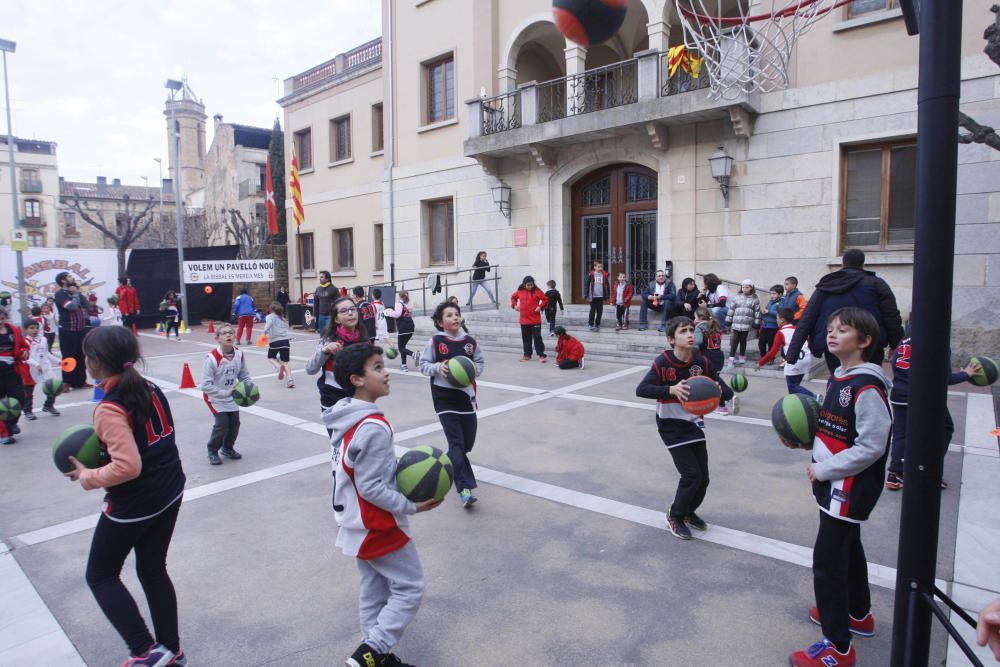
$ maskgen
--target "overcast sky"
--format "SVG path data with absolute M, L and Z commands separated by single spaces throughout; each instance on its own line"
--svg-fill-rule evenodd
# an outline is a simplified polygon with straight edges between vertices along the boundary
M 61 0 L 0 0 L 0 38 L 17 41 L 17 53 L 7 55 L 14 136 L 57 142 L 58 172 L 68 180 L 94 181 L 96 175 L 122 179 L 124 183 L 142 185 L 145 175 L 153 186 L 160 176 L 153 157 L 163 157 L 166 169 L 165 79 L 185 77 L 206 107 L 206 147 L 212 142 L 212 115 L 222 113 L 226 121 L 270 128 L 280 109 L 276 104 L 282 80 L 382 34 L 380 0 L 141 0 L 92 0 L 84 3 Z M 6 118 L 0 114 L 0 133 L 6 133 Z

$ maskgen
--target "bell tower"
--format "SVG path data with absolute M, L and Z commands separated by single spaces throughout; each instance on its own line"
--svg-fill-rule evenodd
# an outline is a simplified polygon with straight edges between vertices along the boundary
M 173 111 L 173 119 L 178 124 L 180 138 L 179 157 L 182 193 L 185 202 L 190 203 L 190 196 L 192 192 L 203 189 L 205 184 L 204 162 L 205 152 L 205 125 L 206 117 L 204 104 L 199 100 L 184 78 L 182 89 L 172 101 L 169 96 L 165 103 L 164 113 L 167 132 L 167 152 L 171 177 L 176 184 L 175 160 L 171 138 L 171 111 Z

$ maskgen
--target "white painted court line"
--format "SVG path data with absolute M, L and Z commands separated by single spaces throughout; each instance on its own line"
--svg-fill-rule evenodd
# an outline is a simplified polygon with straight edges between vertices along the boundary
M 0 542 L 0 665 L 64 665 L 85 667 L 85 663 L 51 612 L 4 543 Z

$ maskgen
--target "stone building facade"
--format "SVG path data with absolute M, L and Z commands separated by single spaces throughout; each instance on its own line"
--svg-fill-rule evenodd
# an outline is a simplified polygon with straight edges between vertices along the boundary
M 224 221 L 230 217 L 230 211 L 237 210 L 246 222 L 257 221 L 266 222 L 265 200 L 266 184 L 266 166 L 271 133 L 269 129 L 223 122 L 223 114 L 215 114 L 214 119 L 214 134 L 212 143 L 204 157 L 204 211 L 207 223 L 213 227 L 224 228 Z
M 151 214 L 154 218 L 148 230 L 132 247 L 163 247 L 176 238 L 174 210 L 174 195 L 171 181 L 164 180 L 162 197 L 160 188 L 122 184 L 120 179 L 114 178 L 109 182 L 105 176 L 98 176 L 95 182 L 67 181 L 60 177 L 58 183 L 60 191 L 58 241 L 54 246 L 69 248 L 116 248 L 115 242 L 99 230 L 83 220 L 81 215 L 70 205 L 78 195 L 83 208 L 99 211 L 108 227 L 113 229 L 117 216 L 125 213 L 125 196 L 129 198 L 132 215 L 139 215 L 144 209 L 147 201 L 152 201 Z M 90 216 L 98 220 L 96 212 Z
M 354 282 L 418 278 L 434 273 L 458 280 L 480 249 L 502 266 L 502 291 L 510 293 L 524 275 L 556 280 L 567 300 L 582 302 L 587 266 L 596 258 L 639 285 L 670 261 L 675 282 L 712 272 L 735 284 L 748 277 L 763 289 L 795 274 L 807 294 L 822 275 L 837 267 L 846 248 L 864 248 L 869 267 L 892 284 L 905 318 L 917 296 L 912 293 L 918 39 L 907 36 L 897 3 L 866 2 L 833 11 L 801 38 L 791 60 L 789 88 L 722 99 L 713 95 L 706 78 L 669 70 L 666 50 L 684 43 L 672 1 L 631 0 L 624 25 L 609 42 L 587 49 L 563 39 L 552 23 L 550 3 L 543 0 L 428 0 L 415 3 L 383 3 L 383 37 L 285 81 L 286 157 L 294 144 L 311 159 L 300 173 L 310 245 L 292 247 L 292 275 L 335 266 L 346 226 L 353 230 Z M 961 145 L 959 155 L 954 324 L 959 342 L 977 339 L 980 351 L 1000 349 L 994 313 L 1000 310 L 1000 153 L 981 145 Z M 1000 70 L 982 54 L 984 29 L 992 20 L 987 0 L 967 1 L 963 11 L 962 110 L 989 126 L 1000 123 Z M 352 151 L 349 161 L 342 157 L 346 126 L 353 148 L 366 148 L 376 105 L 383 123 L 384 153 Z M 728 206 L 710 170 L 708 159 L 720 149 L 733 158 Z M 494 203 L 509 193 L 510 217 Z
M 55 142 L 23 139 L 14 137 L 15 187 L 18 215 L 30 246 L 39 247 L 51 247 L 59 245 L 59 177 Z M 10 165 L 7 138 L 0 135 L 0 245 L 9 245 L 14 224 L 12 219 Z

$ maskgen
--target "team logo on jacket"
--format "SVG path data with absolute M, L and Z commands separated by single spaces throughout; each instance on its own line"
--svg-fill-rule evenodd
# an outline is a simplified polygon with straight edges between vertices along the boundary
M 839 395 L 839 403 L 842 407 L 846 408 L 851 404 L 852 396 L 852 391 L 850 385 L 840 390 Z
M 443 343 L 439 343 L 438 349 L 439 353 L 443 355 L 447 355 L 449 351 L 448 347 L 445 343 L 441 342 Z
M 471 343 L 466 343 L 463 349 L 467 355 L 471 357 L 473 355 L 475 348 L 473 344 Z
M 689 375 L 693 377 L 696 376 L 702 375 L 704 372 L 700 365 L 694 364 L 689 369 Z
M 832 499 L 839 502 L 844 503 L 848 502 L 849 496 L 848 492 L 840 488 L 833 488 L 831 492 Z
M 675 368 L 667 368 L 667 380 L 672 383 L 677 381 L 677 374 Z

